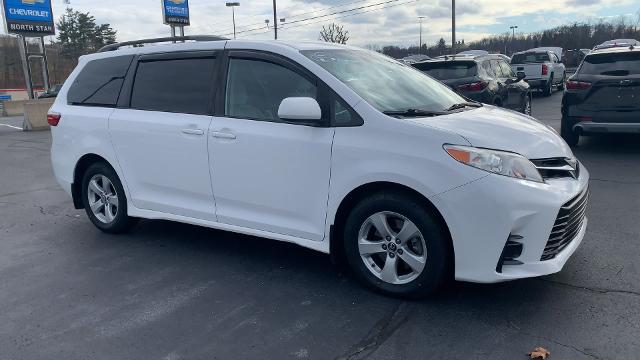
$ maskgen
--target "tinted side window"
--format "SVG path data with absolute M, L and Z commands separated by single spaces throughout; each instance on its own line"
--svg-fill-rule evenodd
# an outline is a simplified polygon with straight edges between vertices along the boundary
M 283 99 L 289 97 L 309 97 L 317 99 L 317 88 L 311 81 L 299 74 L 285 67 L 264 61 L 256 60 L 236 59 L 232 58 L 229 62 L 225 106 L 225 115 L 232 117 L 259 120 L 275 121 L 279 119 L 277 115 L 279 106 Z
M 482 67 L 487 75 L 491 78 L 495 78 L 496 76 L 492 68 L 491 69 L 491 65 L 490 61 L 487 60 L 482 62 Z
M 516 77 L 516 76 L 513 72 L 509 64 L 508 64 L 504 61 L 499 61 L 499 64 L 501 68 L 503 74 L 507 77 Z
M 491 63 L 491 67 L 494 73 L 497 78 L 501 78 L 506 77 L 506 74 L 503 74 L 500 64 L 498 60 L 491 60 L 490 63 Z
M 69 89 L 67 96 L 67 103 L 74 105 L 86 105 L 112 107 L 116 105 L 121 88 L 125 77 L 132 60 L 134 56 L 119 56 L 102 59 L 94 60 L 87 63 L 76 78 Z
M 144 61 L 139 63 L 135 77 L 131 97 L 131 108 L 145 110 L 205 115 L 210 113 L 210 104 L 212 100 L 212 88 L 215 58 L 189 58 L 187 59 L 175 59 Z

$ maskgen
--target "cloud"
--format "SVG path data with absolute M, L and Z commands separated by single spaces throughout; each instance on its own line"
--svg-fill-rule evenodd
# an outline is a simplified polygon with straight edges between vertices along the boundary
M 350 44 L 363 46 L 370 43 L 407 45 L 418 43 L 419 33 L 418 16 L 428 16 L 423 22 L 423 41 L 433 45 L 441 36 L 449 41 L 451 28 L 451 0 L 400 0 L 355 11 L 321 17 L 328 14 L 378 3 L 385 0 L 278 0 L 278 17 L 287 19 L 279 29 L 279 38 L 289 40 L 317 40 L 320 28 L 333 22 L 343 25 L 350 32 Z M 637 11 L 637 0 L 552 0 L 553 9 L 549 10 L 549 1 L 513 0 L 466 0 L 457 2 L 456 10 L 457 38 L 472 41 L 493 33 L 507 32 L 509 24 L 520 24 L 520 31 L 533 31 L 591 16 L 595 17 L 611 14 L 606 12 L 615 7 L 627 6 L 629 12 Z M 72 7 L 77 10 L 91 12 L 99 23 L 110 23 L 118 32 L 118 40 L 123 41 L 148 37 L 164 36 L 169 34 L 169 27 L 162 24 L 160 0 L 72 0 Z M 233 31 L 231 12 L 222 1 L 190 0 L 191 14 L 191 26 L 185 30 L 187 34 L 214 34 L 232 37 Z M 257 39 L 269 39 L 273 37 L 271 27 L 273 23 L 272 0 L 241 1 L 241 6 L 235 9 L 238 38 Z M 64 2 L 53 0 L 54 14 L 58 17 L 64 13 Z M 269 27 L 263 22 L 269 18 Z

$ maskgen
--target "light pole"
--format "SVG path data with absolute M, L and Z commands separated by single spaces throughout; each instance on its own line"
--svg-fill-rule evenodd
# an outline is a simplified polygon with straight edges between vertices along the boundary
M 456 37 L 455 12 L 455 0 L 452 0 L 452 55 L 455 55 L 456 51 L 455 52 L 456 44 Z
M 517 25 L 515 26 L 510 26 L 510 28 L 512 31 L 512 53 L 513 51 L 513 42 L 515 39 L 515 29 L 519 28 L 518 27 Z M 506 51 L 505 52 L 506 54 Z
M 232 8 L 233 29 L 234 35 L 234 39 L 236 39 L 236 33 L 235 16 L 235 12 L 234 8 L 241 5 L 240 4 L 239 2 L 226 2 L 226 6 Z
M 419 47 L 419 54 L 422 54 L 422 20 L 427 17 L 425 16 L 418 16 L 420 27 Z
M 278 31 L 277 30 L 277 11 L 276 0 L 273 0 L 273 15 L 274 33 L 274 39 L 277 40 Z

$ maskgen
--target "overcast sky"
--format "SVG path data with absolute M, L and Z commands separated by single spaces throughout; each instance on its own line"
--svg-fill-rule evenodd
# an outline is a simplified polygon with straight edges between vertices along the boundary
M 423 39 L 430 45 L 443 36 L 449 44 L 451 27 L 451 0 L 278 0 L 278 17 L 287 19 L 279 32 L 280 39 L 317 40 L 321 26 L 334 22 L 345 26 L 351 37 L 349 43 L 360 46 L 371 44 L 385 45 L 389 44 L 406 45 L 418 43 L 419 31 L 418 16 L 426 16 L 423 25 Z M 630 21 L 636 22 L 640 13 L 640 0 L 457 0 L 457 38 L 472 41 L 487 35 L 508 32 L 511 25 L 519 25 L 518 32 L 528 33 L 575 21 L 596 21 L 624 16 Z M 169 35 L 169 28 L 161 22 L 161 0 L 70 0 L 72 8 L 93 14 L 98 23 L 109 23 L 118 31 L 118 41 Z M 186 34 L 214 34 L 232 37 L 232 22 L 231 9 L 224 6 L 226 1 L 214 0 L 189 0 L 191 12 L 191 26 L 186 29 Z M 240 0 L 240 7 L 236 7 L 236 19 L 238 38 L 257 39 L 273 38 L 273 32 L 268 30 L 263 20 L 270 19 L 270 28 L 273 21 L 272 0 Z M 53 0 L 54 17 L 58 18 L 62 15 L 66 6 L 62 0 Z M 365 7 L 356 11 L 347 11 L 359 7 Z M 4 34 L 4 23 L 0 23 Z M 319 17 L 313 20 L 305 20 L 314 17 Z

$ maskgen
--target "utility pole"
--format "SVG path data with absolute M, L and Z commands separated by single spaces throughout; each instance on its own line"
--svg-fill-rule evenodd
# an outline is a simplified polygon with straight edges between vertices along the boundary
M 276 40 L 278 39 L 277 24 L 277 11 L 276 0 L 273 0 L 273 15 L 274 33 L 274 39 Z
M 456 34 L 455 15 L 455 0 L 452 0 L 452 55 L 455 55 L 456 51 L 455 49 L 456 47 Z
M 427 17 L 425 16 L 418 16 L 420 25 L 420 29 L 419 46 L 419 54 L 422 54 L 422 20 Z

